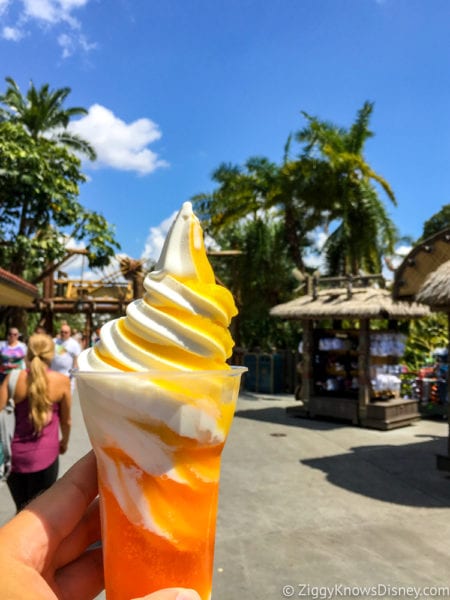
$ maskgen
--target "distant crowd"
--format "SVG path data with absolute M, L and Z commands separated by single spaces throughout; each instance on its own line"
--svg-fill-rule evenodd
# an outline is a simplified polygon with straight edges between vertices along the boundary
M 86 336 L 71 328 L 67 322 L 63 321 L 56 336 L 52 338 L 40 325 L 28 339 L 23 339 L 17 327 L 8 327 L 6 340 L 0 343 L 0 456 L 1 478 L 6 481 L 18 511 L 37 495 L 52 485 L 57 480 L 59 465 L 59 455 L 67 451 L 71 427 L 71 407 L 74 381 L 73 376 L 81 351 L 96 341 L 99 329 L 89 342 Z M 13 412 L 13 419 L 9 420 L 7 414 Z
M 57 334 L 53 339 L 55 346 L 55 355 L 50 366 L 51 369 L 69 376 L 72 370 L 77 368 L 77 358 L 82 350 L 92 345 L 97 341 L 99 330 L 97 329 L 93 334 L 90 339 L 85 333 L 71 328 L 67 322 L 63 321 Z M 16 327 L 9 327 L 6 340 L 0 342 L 0 383 L 8 373 L 15 369 L 21 370 L 26 368 L 25 361 L 27 350 L 27 340 Z M 43 326 L 38 325 L 33 334 L 40 334 L 49 335 Z

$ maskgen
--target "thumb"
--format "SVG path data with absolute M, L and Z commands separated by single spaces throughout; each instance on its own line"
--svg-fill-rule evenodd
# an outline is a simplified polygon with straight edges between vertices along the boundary
M 143 597 L 132 599 L 135 600 L 201 600 L 200 596 L 196 591 L 192 589 L 178 588 L 168 588 L 163 590 L 157 591 Z

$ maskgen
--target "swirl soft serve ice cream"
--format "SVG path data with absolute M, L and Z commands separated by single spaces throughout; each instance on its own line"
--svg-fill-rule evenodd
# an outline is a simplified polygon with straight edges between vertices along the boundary
M 97 457 L 102 508 L 102 520 L 107 598 L 125 600 L 163 587 L 176 586 L 195 587 L 204 600 L 210 598 L 216 511 L 221 452 L 232 421 L 241 372 L 231 368 L 227 363 L 233 344 L 228 328 L 236 309 L 231 293 L 222 286 L 216 284 L 214 274 L 206 255 L 201 227 L 189 203 L 185 203 L 174 221 L 155 269 L 144 280 L 145 295 L 128 306 L 127 315 L 102 326 L 99 343 L 79 356 L 78 390 L 88 431 Z
M 233 343 L 228 329 L 231 319 L 237 312 L 231 293 L 224 287 L 216 284 L 214 274 L 205 252 L 202 229 L 192 210 L 191 203 L 185 202 L 167 237 L 159 260 L 154 270 L 147 275 L 144 281 L 145 297 L 129 304 L 126 317 L 112 321 L 102 327 L 99 344 L 92 350 L 87 350 L 79 359 L 80 370 L 88 369 L 99 370 L 112 369 L 138 371 L 153 369 L 207 370 L 229 368 L 225 361 L 230 356 Z

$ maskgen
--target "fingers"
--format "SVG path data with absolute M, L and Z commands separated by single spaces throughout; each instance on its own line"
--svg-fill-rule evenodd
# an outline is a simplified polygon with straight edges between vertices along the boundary
M 171 589 L 166 589 L 155 592 L 140 598 L 136 598 L 132 600 L 202 600 L 198 594 L 195 590 L 182 588 L 169 588 Z
M 87 508 L 97 494 L 97 485 L 95 456 L 92 451 L 79 461 L 59 480 L 49 489 L 32 502 L 9 523 L 5 526 L 10 532 L 11 539 L 20 539 L 14 554 L 22 559 L 41 572 L 46 569 L 52 556 L 65 538 L 71 533 L 82 518 Z
M 66 539 L 63 540 L 55 555 L 52 567 L 57 569 L 71 562 L 79 556 L 92 544 L 101 540 L 101 534 L 99 508 L 98 498 L 93 501 L 80 521 Z
M 91 451 L 79 461 L 59 480 L 45 493 L 28 505 L 26 510 L 35 513 L 45 524 L 53 549 L 69 534 L 81 519 L 87 508 L 96 496 L 98 491 L 97 484 L 95 453 Z
M 80 598 L 95 598 L 104 588 L 104 582 L 102 552 L 102 548 L 96 548 L 85 552 L 78 558 L 66 566 L 60 569 L 55 573 L 53 586 L 58 598 L 62 598 L 65 600 L 80 600 Z

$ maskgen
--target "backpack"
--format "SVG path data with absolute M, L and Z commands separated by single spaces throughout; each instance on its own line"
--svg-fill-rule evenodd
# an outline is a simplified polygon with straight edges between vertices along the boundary
M 0 481 L 5 481 L 9 475 L 11 470 L 12 457 L 11 444 L 15 429 L 15 410 L 14 395 L 17 381 L 20 371 L 19 369 L 15 369 L 10 372 L 8 387 L 8 399 L 4 409 L 0 411 Z

